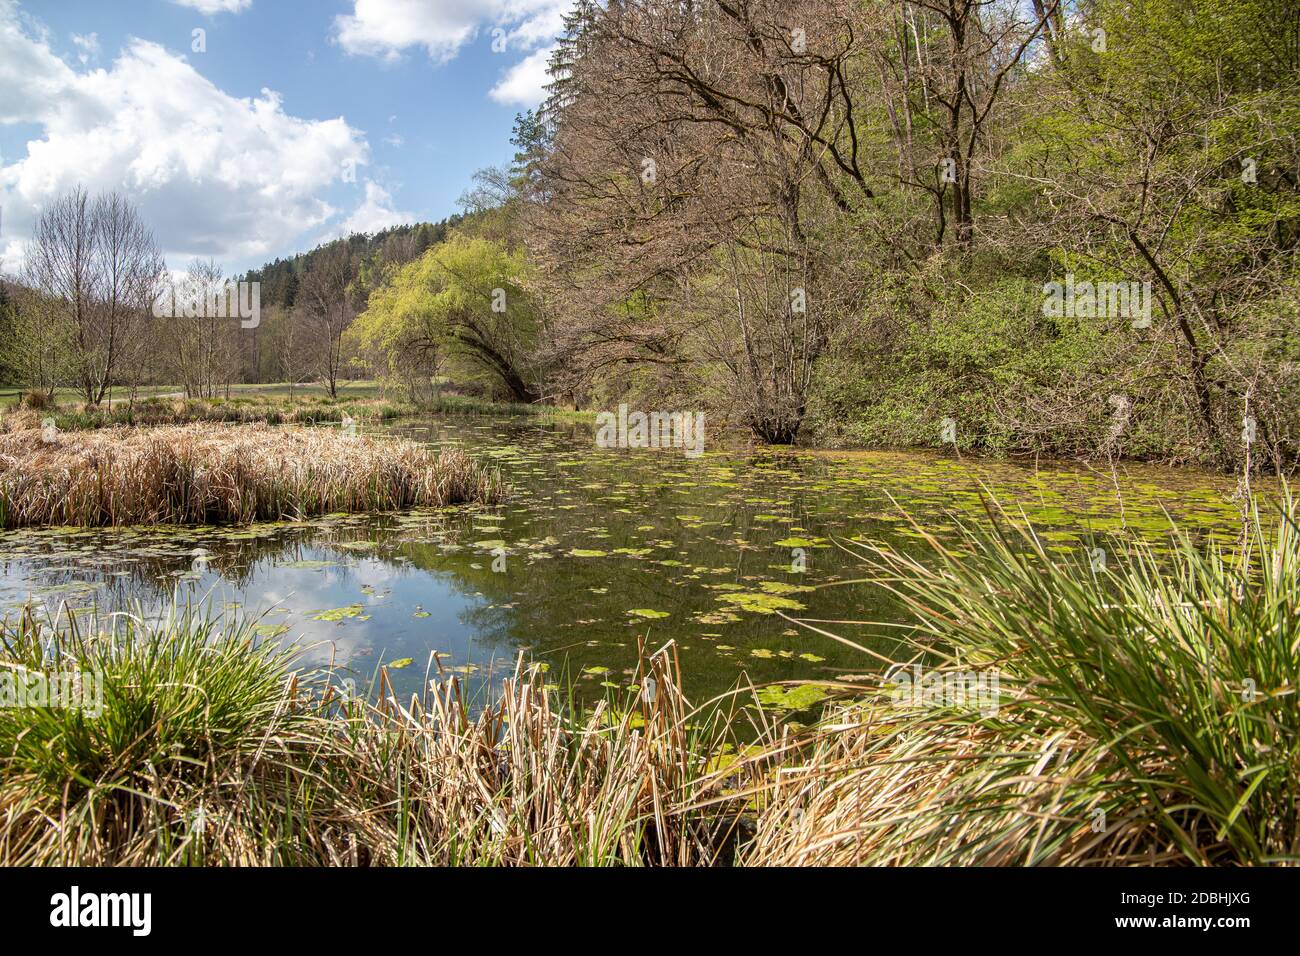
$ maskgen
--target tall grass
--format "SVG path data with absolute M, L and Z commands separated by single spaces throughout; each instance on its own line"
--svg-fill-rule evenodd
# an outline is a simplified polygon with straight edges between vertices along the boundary
M 1115 542 L 1105 570 L 1059 556 L 997 512 L 994 531 L 965 531 L 963 552 L 927 536 L 931 552 L 917 556 L 870 548 L 871 586 L 889 589 L 910 612 L 915 660 L 940 671 L 997 671 L 997 711 L 968 709 L 955 700 L 931 708 L 898 707 L 881 688 L 840 705 L 804 735 L 784 733 L 756 718 L 742 745 L 737 696 L 692 707 L 681 690 L 679 664 L 670 649 L 641 657 L 637 693 L 584 711 L 544 684 L 540 669 L 519 665 L 494 698 L 473 707 L 460 682 L 431 659 L 426 692 L 396 701 L 383 670 L 367 700 L 339 696 L 334 675 L 296 675 L 290 653 L 258 644 L 248 627 L 177 613 L 153 622 L 134 615 L 57 628 L 29 613 L 0 629 L 0 671 L 95 670 L 104 674 L 104 713 L 0 709 L 0 864 L 235 864 L 784 865 L 1241 865 L 1297 862 L 1300 848 L 1296 795 L 1300 774 L 1300 538 L 1296 504 L 1288 498 L 1275 516 L 1254 515 L 1242 547 L 1226 554 L 1179 535 L 1168 554 L 1138 543 Z
M 220 623 L 185 610 L 149 624 L 127 615 L 114 619 L 106 629 L 76 627 L 75 621 L 57 630 L 38 621 L 30 611 L 4 629 L 0 665 L 6 675 L 78 673 L 86 686 L 102 685 L 102 712 L 64 707 L 0 707 L 0 861 L 17 863 L 112 859 L 118 848 L 132 852 L 142 830 L 154 831 L 154 863 L 171 855 L 170 823 L 192 827 L 203 805 L 219 806 L 239 797 L 236 789 L 210 794 L 208 784 L 220 761 L 227 779 L 236 779 L 282 746 L 266 737 L 272 728 L 291 735 L 302 722 L 286 697 L 287 664 L 245 626 L 225 631 Z
M 1296 504 L 1288 497 L 1276 516 L 1253 515 L 1244 546 L 1230 555 L 1177 534 L 1171 555 L 1140 544 L 1116 544 L 1104 571 L 1093 571 L 1088 558 L 1061 561 L 1032 532 L 966 533 L 963 558 L 930 537 L 931 553 L 914 559 L 883 548 L 870 551 L 874 583 L 897 594 L 915 619 L 912 641 L 917 657 L 943 670 L 996 670 L 1000 676 L 1001 707 L 988 714 L 954 705 L 902 710 L 881 699 L 856 704 L 829 718 L 803 764 L 785 774 L 760 822 L 750 862 L 792 864 L 1262 864 L 1300 861 L 1300 709 L 1295 698 L 1300 672 L 1300 540 Z
M 457 449 L 436 452 L 410 441 L 349 436 L 334 430 L 205 424 L 60 433 L 51 443 L 36 428 L 0 433 L 0 529 L 32 525 L 114 525 L 164 523 L 216 523 L 300 518 L 329 513 L 496 501 L 502 493 L 500 478 Z
M 183 613 L 158 621 L 119 616 L 107 629 L 53 629 L 30 614 L 6 628 L 0 665 L 10 669 L 93 668 L 103 673 L 105 708 L 97 719 L 76 711 L 0 710 L 0 864 L 122 865 L 195 863 L 329 865 L 482 864 L 571 865 L 712 864 L 733 847 L 743 799 L 730 791 L 749 787 L 742 770 L 710 764 L 707 757 L 729 746 L 733 713 L 717 708 L 692 708 L 681 693 L 671 653 L 645 656 L 642 676 L 655 679 L 656 694 L 615 710 L 603 703 L 589 713 L 576 712 L 543 685 L 540 670 L 520 665 L 497 699 L 473 714 L 457 677 L 434 673 L 428 692 L 405 703 L 394 700 L 381 670 L 377 705 L 338 696 L 328 674 L 317 680 L 292 675 L 290 653 L 258 645 L 245 625 L 220 627 Z

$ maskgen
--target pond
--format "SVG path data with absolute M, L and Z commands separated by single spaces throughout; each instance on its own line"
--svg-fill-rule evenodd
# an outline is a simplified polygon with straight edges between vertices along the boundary
M 919 536 L 902 511 L 939 536 L 953 535 L 958 522 L 983 523 L 985 493 L 1026 515 L 1056 551 L 1088 553 L 1095 535 L 1124 531 L 1158 539 L 1168 528 L 1167 512 L 1213 540 L 1232 541 L 1239 525 L 1233 480 L 1197 472 L 1128 466 L 1118 476 L 1084 467 L 953 458 L 939 453 L 793 451 L 733 446 L 690 459 L 679 450 L 598 449 L 592 425 L 521 418 L 468 417 L 398 423 L 388 430 L 435 445 L 454 444 L 496 463 L 513 488 L 505 505 L 265 524 L 234 528 L 45 529 L 0 533 L 0 605 L 9 613 L 31 599 L 55 610 L 163 608 L 175 597 L 257 620 L 262 635 L 299 646 L 306 665 L 333 664 L 366 688 L 382 663 L 402 696 L 422 689 L 433 650 L 443 671 L 459 674 L 481 696 L 513 669 L 520 654 L 545 663 L 556 685 L 575 685 L 583 698 L 622 693 L 635 671 L 638 649 L 676 642 L 688 694 L 697 702 L 732 689 L 737 683 L 834 677 L 877 669 L 877 661 L 787 619 L 795 616 L 888 655 L 897 649 L 899 616 L 882 587 L 861 581 L 867 571 L 854 543 L 872 540 L 913 549 Z

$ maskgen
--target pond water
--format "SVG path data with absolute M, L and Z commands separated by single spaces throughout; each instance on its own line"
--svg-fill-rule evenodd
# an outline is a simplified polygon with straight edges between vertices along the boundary
M 592 426 L 521 418 L 451 418 L 400 423 L 389 430 L 434 445 L 455 444 L 496 463 L 513 489 L 504 505 L 224 528 L 94 530 L 46 529 L 0 533 L 0 606 L 10 613 L 31 599 L 54 610 L 162 608 L 174 598 L 257 619 L 262 634 L 301 647 L 306 665 L 333 664 L 365 688 L 383 662 L 396 691 L 404 695 L 423 688 L 432 650 L 444 669 L 463 676 L 473 694 L 487 694 L 522 654 L 546 663 L 556 684 L 575 683 L 582 697 L 620 693 L 633 678 L 640 642 L 652 649 L 676 641 L 688 693 L 695 701 L 728 691 L 744 678 L 757 683 L 861 673 L 880 666 L 863 654 L 788 621 L 781 613 L 807 620 L 887 655 L 896 647 L 898 614 L 880 587 L 857 581 L 866 573 L 852 542 L 872 540 L 915 548 L 917 535 L 899 508 L 942 536 L 984 519 L 983 492 L 1024 513 L 1057 551 L 1087 553 L 1094 535 L 1122 531 L 1158 538 L 1168 527 L 1166 512 L 1219 540 L 1232 541 L 1239 523 L 1231 479 L 1194 472 L 1128 466 L 1119 477 L 1079 467 L 1028 465 L 922 453 L 797 451 L 734 447 L 688 459 L 680 450 L 625 450 L 596 448 Z

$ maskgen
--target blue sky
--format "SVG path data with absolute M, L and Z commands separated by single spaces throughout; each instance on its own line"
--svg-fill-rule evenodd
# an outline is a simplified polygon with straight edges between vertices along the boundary
M 309 247 L 347 230 L 370 231 L 403 221 L 438 220 L 452 213 L 474 170 L 509 161 L 513 116 L 541 99 L 545 62 L 567 0 L 0 0 L 0 272 L 18 273 L 25 243 L 41 205 L 78 184 L 92 191 L 120 190 L 137 203 L 174 270 L 197 258 L 215 258 L 230 274 Z

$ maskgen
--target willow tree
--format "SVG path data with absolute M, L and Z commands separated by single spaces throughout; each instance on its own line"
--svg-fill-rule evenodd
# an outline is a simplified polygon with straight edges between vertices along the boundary
M 367 307 L 348 334 L 357 346 L 379 354 L 393 377 L 414 388 L 417 382 L 430 383 L 450 364 L 513 401 L 531 403 L 540 399 L 540 376 L 535 357 L 541 322 L 536 304 L 523 285 L 526 267 L 522 254 L 497 242 L 456 234 L 389 275 L 385 283 L 371 293 Z

